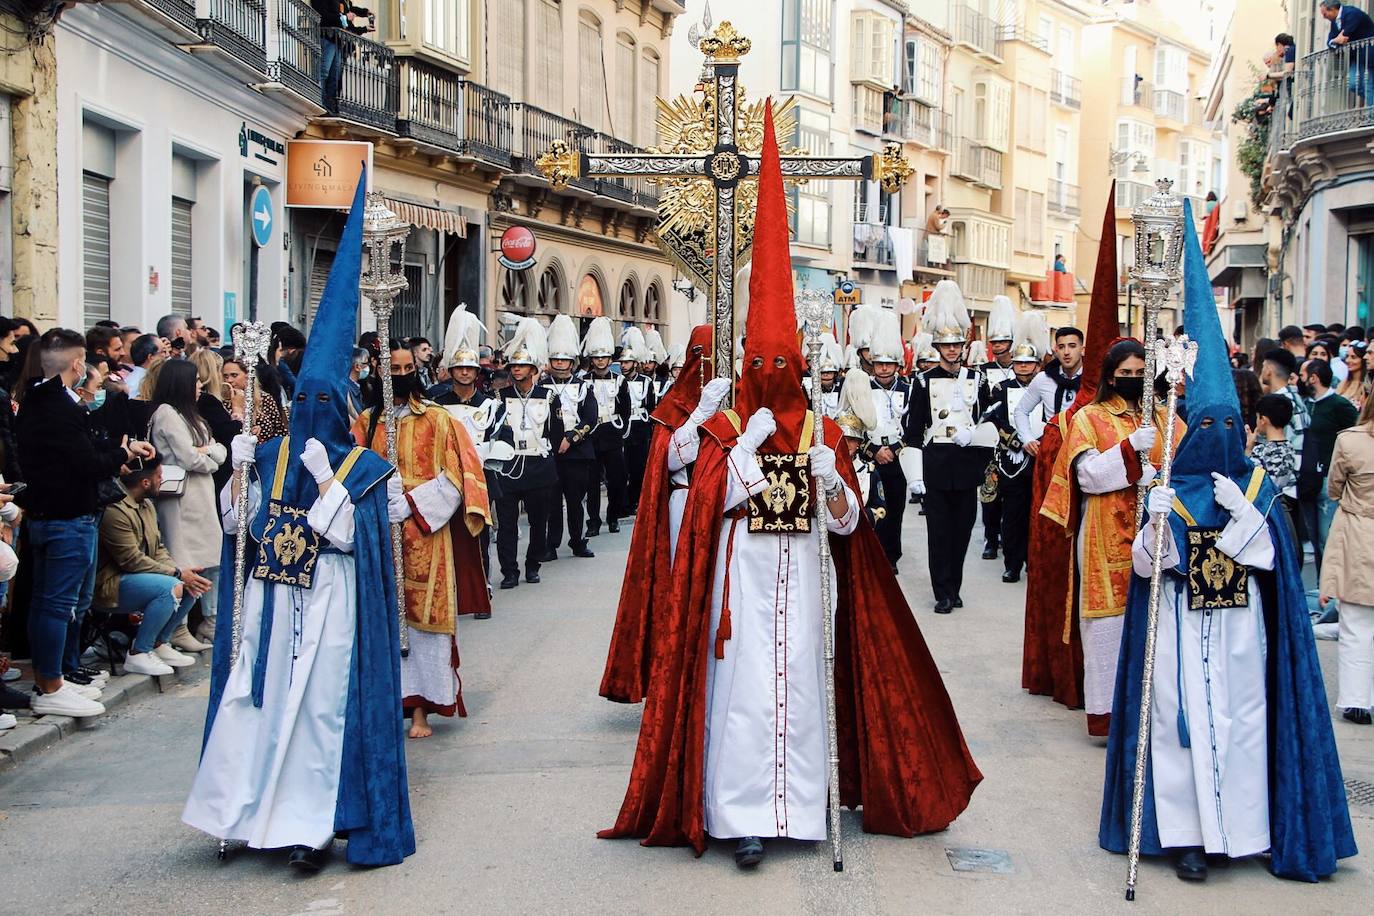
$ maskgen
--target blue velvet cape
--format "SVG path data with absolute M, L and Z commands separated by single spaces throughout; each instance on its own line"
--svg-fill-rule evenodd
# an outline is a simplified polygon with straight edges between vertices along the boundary
M 1273 572 L 1250 570 L 1258 582 L 1263 608 L 1267 646 L 1268 785 L 1272 872 L 1280 877 L 1313 882 L 1336 871 L 1337 860 L 1357 854 L 1324 686 L 1294 547 L 1271 481 L 1265 480 L 1254 501 L 1265 514 L 1275 553 Z M 1124 625 L 1108 744 L 1099 837 L 1102 849 L 1126 854 L 1128 847 L 1150 580 L 1133 575 Z M 1162 854 L 1155 813 L 1151 765 L 1147 762 L 1141 845 L 1142 854 Z
M 385 486 L 380 485 L 393 471 L 392 466 L 371 450 L 364 450 L 342 483 L 354 505 L 354 557 L 358 590 L 354 647 L 350 667 L 341 772 L 335 819 L 335 831 L 347 834 L 347 860 L 359 865 L 396 865 L 416 850 L 408 796 L 404 727 L 401 715 L 399 632 Z M 217 626 L 204 740 L 208 739 L 229 676 L 232 626 Z M 263 613 L 259 657 L 242 662 L 254 664 L 254 705 L 273 699 L 261 696 L 275 589 L 267 588 Z M 227 610 L 232 608 L 235 540 L 224 538 L 218 605 Z M 281 439 L 277 438 L 258 445 L 254 472 L 262 480 L 273 479 Z M 266 493 L 249 531 L 260 532 L 266 520 Z M 249 562 L 256 554 L 256 542 L 249 541 Z

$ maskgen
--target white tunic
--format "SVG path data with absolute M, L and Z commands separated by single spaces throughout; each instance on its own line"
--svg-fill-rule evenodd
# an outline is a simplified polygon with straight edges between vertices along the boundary
M 185 823 L 221 839 L 244 841 L 256 849 L 302 845 L 319 848 L 332 838 L 341 765 L 347 693 L 356 619 L 355 565 L 352 557 L 331 552 L 318 556 L 311 590 L 272 584 L 275 602 L 262 708 L 252 706 L 252 667 L 258 651 L 264 581 L 249 577 L 245 584 L 240 661 L 232 667 L 182 818 Z M 354 507 L 344 487 L 336 483 L 310 507 L 307 520 L 311 528 L 344 554 L 353 551 Z M 225 496 L 224 529 L 232 537 L 238 526 L 233 499 Z M 255 512 L 261 493 L 255 482 L 250 489 L 250 516 Z
M 699 457 L 699 425 L 689 420 L 673 432 L 666 460 L 668 470 L 670 474 L 669 517 L 670 533 L 670 566 L 674 559 L 688 492 L 689 478 L 687 468 Z
M 820 840 L 826 838 L 827 756 L 818 532 L 801 535 L 750 533 L 744 520 L 736 524 L 730 568 L 732 638 L 724 643 L 724 659 L 718 660 L 709 648 L 704 802 L 707 833 L 719 838 L 751 836 Z M 723 507 L 728 511 L 767 486 L 754 455 L 736 447 L 729 455 L 729 479 Z M 713 646 L 720 621 L 731 519 L 724 521 L 715 569 L 710 640 Z M 845 515 L 830 520 L 829 531 L 850 534 L 859 522 L 860 503 L 845 485 Z
M 1210 611 L 1188 609 L 1183 562 L 1170 531 L 1165 533 L 1165 576 L 1162 583 L 1151 716 L 1151 755 L 1154 797 L 1160 840 L 1163 847 L 1203 846 L 1208 853 L 1239 857 L 1261 853 L 1269 848 L 1267 765 L 1268 761 L 1264 623 L 1257 581 L 1250 576 L 1248 607 Z M 1217 549 L 1249 568 L 1272 570 L 1275 550 L 1263 515 L 1251 505 L 1238 520 L 1229 520 L 1218 539 Z M 1133 543 L 1133 566 L 1138 576 L 1150 577 L 1155 533 L 1153 522 L 1142 529 Z M 1180 704 L 1187 724 L 1190 747 L 1182 747 L 1179 724 Z

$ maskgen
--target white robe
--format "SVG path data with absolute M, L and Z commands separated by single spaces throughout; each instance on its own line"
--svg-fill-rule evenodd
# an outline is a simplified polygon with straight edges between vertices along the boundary
M 730 569 L 732 638 L 724 643 L 724 660 L 708 650 L 705 783 L 703 793 L 707 833 L 720 839 L 750 836 L 821 840 L 826 836 L 828 750 L 826 729 L 818 532 L 801 535 L 750 533 L 745 519 L 736 524 Z M 755 456 L 736 447 L 732 450 L 724 508 L 728 511 L 767 486 Z M 710 639 L 713 647 L 720 621 L 731 518 L 724 521 L 715 568 Z M 845 515 L 830 520 L 829 531 L 846 536 L 856 528 L 862 505 L 845 485 Z
M 670 566 L 675 557 L 677 544 L 688 493 L 689 477 L 687 468 L 696 461 L 699 453 L 699 425 L 689 420 L 673 432 L 666 460 L 668 470 L 670 474 L 669 516 L 670 536 Z
M 427 632 L 411 627 L 409 631 L 409 653 L 401 657 L 401 698 L 418 697 L 439 708 L 456 706 L 459 681 L 453 663 L 457 637 L 457 620 L 453 634 Z M 414 512 L 422 518 L 434 537 L 451 537 L 451 532 L 446 528 L 461 505 L 462 493 L 445 477 L 441 476 L 426 481 L 405 491 Z
M 187 824 L 219 838 L 242 841 L 255 848 L 277 848 L 299 845 L 320 848 L 333 837 L 341 764 L 349 671 L 354 645 L 357 589 L 353 557 L 354 507 L 345 488 L 337 482 L 309 508 L 308 525 L 342 553 L 321 553 L 314 568 L 313 587 L 304 591 L 276 584 L 270 648 L 268 652 L 263 707 L 255 708 L 251 697 L 253 665 L 258 649 L 264 582 L 249 576 L 245 583 L 240 660 L 232 667 L 182 818 Z M 232 537 L 239 527 L 232 497 L 225 493 L 224 531 Z M 261 488 L 253 482 L 250 492 L 250 516 L 255 514 Z M 292 612 L 298 599 L 302 604 L 300 616 Z
M 1261 853 L 1269 848 L 1265 635 L 1260 593 L 1254 576 L 1250 577 L 1248 607 L 1199 612 L 1188 609 L 1183 562 L 1170 531 L 1165 533 L 1165 573 L 1161 590 L 1151 722 L 1151 753 L 1154 801 L 1161 845 L 1167 848 L 1201 846 L 1209 853 L 1240 857 Z M 1217 541 L 1218 550 L 1251 569 L 1270 570 L 1274 564 L 1274 548 L 1264 516 L 1252 505 L 1239 518 L 1228 521 Z M 1135 574 L 1149 578 L 1156 535 L 1153 522 L 1143 527 L 1132 545 Z M 1179 728 L 1180 690 L 1191 747 L 1182 747 Z

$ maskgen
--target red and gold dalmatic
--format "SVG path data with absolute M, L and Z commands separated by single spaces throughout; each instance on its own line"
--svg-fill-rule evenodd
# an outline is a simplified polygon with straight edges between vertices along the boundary
M 445 476 L 462 494 L 461 523 L 455 518 L 438 530 L 429 530 L 422 513 L 414 511 L 402 526 L 404 561 L 404 590 L 409 627 L 422 632 L 455 635 L 457 615 L 473 610 L 467 606 L 473 600 L 487 601 L 486 588 L 459 587 L 473 577 L 459 575 L 456 541 L 464 537 L 474 540 L 490 521 L 489 501 L 480 459 L 466 430 L 443 407 L 412 399 L 409 411 L 397 423 L 397 452 L 400 475 L 406 492 L 430 480 Z M 355 420 L 352 430 L 356 442 L 386 455 L 385 424 L 377 423 L 370 443 L 364 442 L 372 414 L 365 412 Z M 484 581 L 479 569 L 477 579 Z

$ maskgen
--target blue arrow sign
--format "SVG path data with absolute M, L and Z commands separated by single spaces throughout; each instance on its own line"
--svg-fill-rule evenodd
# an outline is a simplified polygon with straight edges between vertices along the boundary
M 269 189 L 265 186 L 260 185 L 255 190 L 251 198 L 250 215 L 250 221 L 254 242 L 259 248 L 267 245 L 271 239 L 274 220 L 272 201 Z

